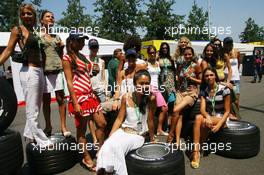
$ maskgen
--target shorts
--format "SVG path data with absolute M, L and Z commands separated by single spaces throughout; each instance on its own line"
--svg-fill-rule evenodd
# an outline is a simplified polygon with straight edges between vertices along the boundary
M 234 80 L 229 82 L 232 84 L 233 84 L 233 90 L 235 93 L 236 94 L 240 94 L 240 80 Z
M 159 90 L 153 86 L 151 86 L 151 90 L 152 94 L 156 97 L 156 103 L 157 107 L 160 107 L 167 106 L 167 104 L 163 96 Z
M 195 102 L 198 98 L 197 89 L 194 89 L 196 90 L 182 92 L 178 91 L 176 97 L 176 101 L 175 105 L 179 104 L 180 102 L 184 100 L 185 101 L 187 101 L 187 103 L 189 106 L 189 107 L 193 106 Z
M 50 93 L 54 91 L 64 90 L 64 83 L 63 72 L 61 72 L 57 74 L 51 74 L 45 75 L 45 80 L 44 93 Z

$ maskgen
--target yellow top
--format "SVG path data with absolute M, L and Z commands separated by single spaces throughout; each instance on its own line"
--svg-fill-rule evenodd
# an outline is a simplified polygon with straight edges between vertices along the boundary
M 224 72 L 225 64 L 224 60 L 218 59 L 216 63 L 216 71 L 219 78 L 219 80 L 223 80 L 225 77 Z

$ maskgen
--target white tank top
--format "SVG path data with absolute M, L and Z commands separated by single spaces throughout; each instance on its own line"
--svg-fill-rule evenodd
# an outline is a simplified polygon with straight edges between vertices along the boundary
M 232 76 L 231 80 L 240 80 L 240 76 L 238 66 L 238 59 L 236 58 L 232 58 L 231 60 L 230 58 L 230 63 L 232 71 Z M 227 66 L 225 69 L 225 72 L 227 75 L 228 71 Z
M 152 66 L 149 62 L 148 64 L 148 67 L 147 67 L 149 74 L 150 72 L 151 80 L 151 85 L 157 87 L 158 87 L 158 78 L 161 71 L 160 66 L 159 68 L 159 64 L 157 61 L 156 63 L 158 66 L 156 67 Z
M 139 134 L 146 133 L 144 132 L 148 131 L 147 119 L 148 113 L 148 109 L 147 109 L 145 114 L 144 115 L 140 112 L 138 106 L 137 108 L 129 106 L 127 100 L 126 103 L 126 118 L 122 125 L 122 127 L 127 127 L 135 129 Z M 141 122 L 142 126 L 141 131 L 138 131 L 138 123 Z M 127 98 L 129 98 L 131 97 L 131 93 L 129 93 L 129 95 L 130 97 L 127 96 Z

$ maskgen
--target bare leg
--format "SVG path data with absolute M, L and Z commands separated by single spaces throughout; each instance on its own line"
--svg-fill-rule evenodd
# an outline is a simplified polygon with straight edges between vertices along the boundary
M 44 133 L 45 131 L 46 135 L 50 135 L 51 133 L 52 128 L 51 123 L 51 115 L 50 117 L 51 113 L 50 105 L 51 99 L 51 94 L 49 93 L 43 93 L 43 113 L 45 120 L 45 126 Z
M 180 145 L 180 138 L 182 126 L 182 120 L 183 116 L 178 114 L 176 115 L 180 116 L 178 118 L 178 122 L 177 123 L 175 133 L 176 131 L 176 143 L 179 147 Z
M 97 126 L 96 133 L 95 131 L 96 135 L 96 136 L 99 142 L 99 147 L 101 147 L 104 141 L 105 129 L 106 125 L 106 121 L 102 112 L 98 112 L 93 114 L 93 118 Z
M 159 115 L 159 119 L 158 123 L 157 134 L 160 135 L 166 135 L 166 134 L 163 130 L 162 128 L 164 121 L 166 117 L 167 111 L 168 111 L 167 107 L 163 106 L 161 109 L 161 111 Z
M 62 133 L 64 133 L 68 131 L 66 125 L 66 106 L 64 100 L 64 91 L 62 90 L 57 91 L 55 92 L 56 96 L 56 98 L 59 108 L 60 122 L 60 126 Z
M 93 120 L 89 119 L 88 122 L 89 129 L 93 139 L 93 143 L 97 143 L 98 141 L 97 142 L 96 131 L 95 133 L 96 128 Z
M 81 117 L 80 125 L 77 129 L 77 138 L 79 145 L 80 143 L 80 148 L 81 150 L 79 151 L 83 152 L 83 163 L 90 165 L 93 165 L 94 164 L 92 159 L 87 149 L 86 148 L 87 142 L 85 137 L 87 122 L 87 117 Z

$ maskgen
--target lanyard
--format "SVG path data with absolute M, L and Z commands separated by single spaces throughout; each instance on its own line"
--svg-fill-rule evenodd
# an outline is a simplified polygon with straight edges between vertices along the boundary
M 216 94 L 218 90 L 218 83 L 216 87 L 214 90 L 215 90 L 214 95 L 211 100 L 212 107 L 213 111 L 212 110 L 212 115 L 216 115 L 215 110 L 215 100 Z
M 137 120 L 139 124 L 142 121 L 140 120 L 140 111 L 139 111 L 139 108 L 136 103 L 137 102 L 137 99 L 136 98 L 135 95 L 133 95 L 133 99 L 134 99 L 133 101 L 134 101 L 134 108 L 135 108 L 136 116 L 137 116 Z M 134 93 L 133 93 L 134 94 Z

